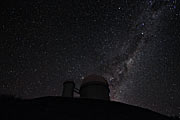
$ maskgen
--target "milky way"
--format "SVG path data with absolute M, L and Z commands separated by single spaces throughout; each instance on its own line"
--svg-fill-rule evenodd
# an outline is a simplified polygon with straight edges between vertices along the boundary
M 69 1 L 44 1 L 40 0 L 37 2 L 33 1 L 29 2 L 21 1 L 10 3 L 6 2 L 2 3 L 1 11 L 0 15 L 2 16 L 1 23 L 2 34 L 0 44 L 0 56 L 1 60 L 0 69 L 0 94 L 10 94 L 24 98 L 31 98 L 43 96 L 60 96 L 63 82 L 70 79 L 76 81 L 76 87 L 80 86 L 83 77 L 90 74 L 99 74 L 105 77 L 109 82 L 111 91 L 110 95 L 112 100 L 127 103 L 146 108 L 168 115 L 178 115 L 180 112 L 180 99 L 179 88 L 180 84 L 178 81 L 180 69 L 178 49 L 180 45 L 178 41 L 180 37 L 179 26 L 179 18 L 180 14 L 179 5 L 177 0 L 147 0 L 141 1 L 137 0 L 103 1 L 100 0 L 68 2 Z
M 156 106 L 172 106 L 170 105 L 165 105 L 168 103 L 162 103 L 162 100 L 157 100 L 157 96 L 161 99 L 164 98 L 155 90 L 157 89 L 151 90 L 157 93 L 154 96 L 154 102 L 149 102 L 152 101 L 144 100 L 148 103 L 145 103 L 143 99 L 137 99 L 138 95 L 134 98 L 132 94 L 142 94 L 139 96 L 147 96 L 140 93 L 136 92 L 146 90 L 141 88 L 142 83 L 149 84 L 147 79 L 150 77 L 143 75 L 140 76 L 146 76 L 142 79 L 130 77 L 137 73 L 133 71 L 137 71 L 141 72 L 143 70 L 137 70 L 142 68 L 141 66 L 139 69 L 139 64 L 144 67 L 144 65 L 148 63 L 142 63 L 141 62 L 145 53 L 144 51 L 148 51 L 150 55 L 154 52 L 154 48 L 156 51 L 158 42 L 163 43 L 163 40 L 159 37 L 163 35 L 167 37 L 170 37 L 161 33 L 161 30 L 164 29 L 164 24 L 166 24 L 164 21 L 164 17 L 167 17 L 171 12 L 167 12 L 170 8 L 172 13 L 173 12 L 175 5 L 168 1 L 146 1 L 141 9 L 141 11 L 137 18 L 133 22 L 128 32 L 128 36 L 126 40 L 122 46 L 120 46 L 120 49 L 116 49 L 112 54 L 116 57 L 111 56 L 105 65 L 100 66 L 100 70 L 105 77 L 109 80 L 111 91 L 111 99 L 117 101 L 122 101 L 128 103 L 137 105 L 141 106 L 152 109 Z M 167 62 L 166 56 L 162 56 L 163 62 Z M 165 111 L 158 109 L 153 109 L 160 112 L 170 112 L 165 110 Z M 153 96 L 152 93 L 147 92 L 151 97 Z M 168 71 L 164 71 L 164 75 L 165 74 Z M 166 83 L 160 83 L 158 84 L 168 84 Z M 146 72 L 145 68 L 143 71 Z M 165 75 L 163 77 L 165 80 Z M 163 93 L 167 95 L 169 94 Z M 138 79 L 140 80 L 133 80 Z M 168 68 L 163 68 L 166 69 Z M 147 85 L 142 85 L 145 86 Z
M 133 63 L 136 59 L 137 54 L 141 54 L 141 50 L 144 49 L 154 49 L 152 48 L 148 48 L 146 44 L 154 42 L 154 45 L 158 34 L 158 33 L 160 29 L 163 29 L 163 20 L 161 20 L 162 16 L 167 13 L 164 11 L 168 9 L 166 8 L 173 5 L 171 4 L 163 4 L 155 3 L 155 1 L 148 1 L 143 4 L 143 7 L 144 5 L 140 14 L 133 22 L 132 26 L 129 30 L 128 32 L 128 36 L 125 41 L 124 44 L 114 51 L 110 51 L 112 52 L 110 57 L 106 64 L 104 64 L 99 68 L 102 73 L 106 76 L 109 81 L 113 83 L 116 80 L 115 84 L 119 83 L 119 86 L 121 86 L 123 80 L 128 71 L 131 67 Z M 158 4 L 162 6 L 155 6 L 159 8 L 157 10 L 153 10 L 152 5 L 154 4 Z

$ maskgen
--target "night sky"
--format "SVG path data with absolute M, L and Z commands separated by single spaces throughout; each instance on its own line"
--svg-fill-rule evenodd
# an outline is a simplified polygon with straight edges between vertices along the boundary
M 62 92 L 62 83 L 67 80 L 74 80 L 78 88 L 83 78 L 83 77 L 92 74 L 98 74 L 103 76 L 109 81 L 111 92 L 111 99 L 117 101 L 125 103 L 150 109 L 166 115 L 176 115 L 180 116 L 180 53 L 178 52 L 180 45 L 180 6 L 178 0 L 87 0 L 51 0 L 47 1 L 41 0 L 23 1 L 17 0 L 13 2 L 0 2 L 0 81 L 0 94 L 9 94 L 23 98 L 34 98 L 44 96 L 60 96 Z

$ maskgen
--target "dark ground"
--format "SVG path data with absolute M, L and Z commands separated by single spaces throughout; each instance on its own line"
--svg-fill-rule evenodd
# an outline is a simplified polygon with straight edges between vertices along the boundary
M 74 98 L 52 97 L 47 97 L 39 98 L 28 100 L 24 100 L 12 97 L 13 96 L 1 96 L 0 100 L 1 112 L 1 118 L 8 119 L 24 120 L 43 119 L 50 119 L 67 120 L 71 119 L 76 120 L 90 120 L 94 119 L 103 120 L 111 120 L 115 119 L 128 120 L 132 119 L 153 120 L 165 120 L 176 119 L 178 120 L 178 118 L 172 117 L 168 117 L 152 111 L 138 107 L 133 106 L 116 102 L 112 102 L 101 100 L 86 99 Z

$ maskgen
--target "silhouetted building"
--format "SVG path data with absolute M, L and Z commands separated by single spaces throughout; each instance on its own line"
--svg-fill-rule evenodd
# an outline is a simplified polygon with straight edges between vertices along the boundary
M 108 100 L 110 100 L 109 93 L 110 93 L 109 86 L 107 80 L 103 77 L 98 75 L 92 74 L 94 75 L 90 75 L 84 78 L 80 87 L 80 89 L 75 88 L 75 83 L 72 81 L 67 81 L 63 83 L 63 89 L 62 96 L 65 97 L 73 97 L 73 93 L 75 92 L 79 94 L 81 98 L 99 99 Z
M 74 90 L 75 86 L 75 83 L 72 81 L 67 81 L 63 83 L 63 91 L 62 96 L 65 97 L 73 97 Z
M 86 77 L 85 77 L 82 82 L 80 89 L 80 97 L 85 98 L 99 99 L 110 100 L 109 93 L 110 92 L 108 83 L 105 79 L 104 77 L 96 75 L 90 75 Z

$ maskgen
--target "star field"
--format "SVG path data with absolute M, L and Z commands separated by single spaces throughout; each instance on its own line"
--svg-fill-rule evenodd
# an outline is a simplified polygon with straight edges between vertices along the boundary
M 102 75 L 109 81 L 111 92 L 111 99 L 117 101 L 143 107 L 168 115 L 176 116 L 180 115 L 180 84 L 179 80 L 180 76 L 180 55 L 178 51 L 180 44 L 180 26 L 179 22 L 180 18 L 179 0 L 121 0 L 117 1 L 113 0 L 107 1 L 99 0 L 83 1 L 79 0 L 73 1 L 47 1 L 39 0 L 28 2 L 23 1 L 9 2 L 2 2 L 0 7 L 1 11 L 0 27 L 1 31 L 0 42 L 0 94 L 10 94 L 24 98 L 33 98 L 43 96 L 60 96 L 62 91 L 62 86 L 63 82 L 70 79 L 76 82 L 78 88 L 83 77 L 93 73 Z

